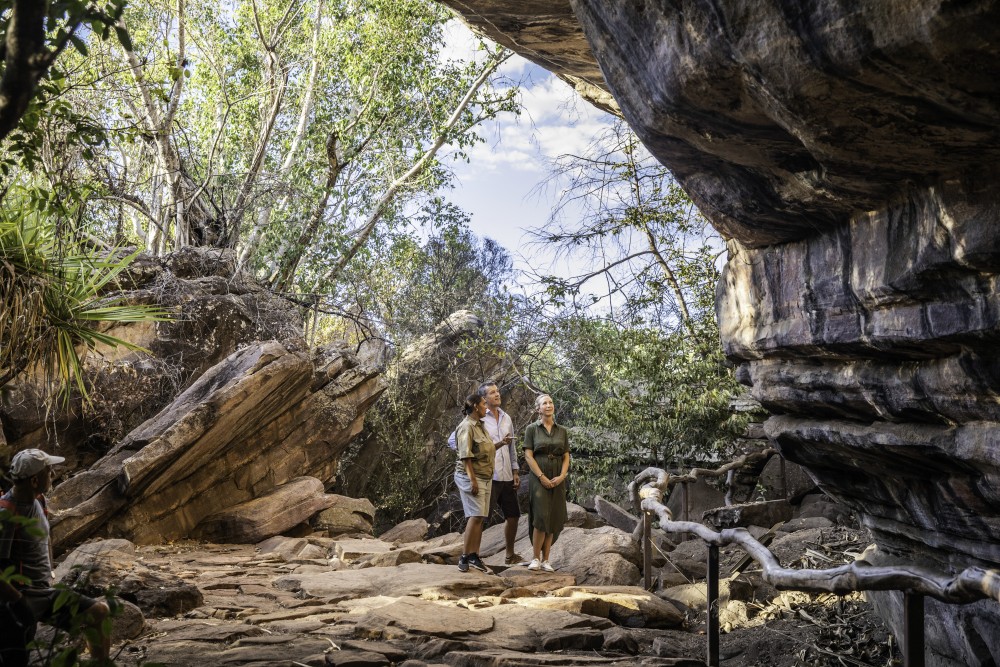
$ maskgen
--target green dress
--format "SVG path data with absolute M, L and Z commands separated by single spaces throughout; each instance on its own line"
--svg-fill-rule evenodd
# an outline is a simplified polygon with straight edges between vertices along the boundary
M 553 489 L 546 489 L 532 471 L 529 480 L 529 524 L 534 528 L 547 533 L 552 533 L 554 542 L 564 526 L 567 518 L 566 497 L 567 482 L 565 480 Z M 539 420 L 526 427 L 523 450 L 531 450 L 541 472 L 551 480 L 561 474 L 563 457 L 569 450 L 567 429 L 555 423 L 549 433 Z M 529 531 L 530 539 L 534 531 Z

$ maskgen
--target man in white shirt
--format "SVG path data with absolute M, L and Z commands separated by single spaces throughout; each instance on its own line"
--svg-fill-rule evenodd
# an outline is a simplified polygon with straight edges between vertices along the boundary
M 517 491 L 520 485 L 519 468 L 514 440 L 513 424 L 509 414 L 501 409 L 502 398 L 495 381 L 487 381 L 480 385 L 478 393 L 486 399 L 488 410 L 486 415 L 482 420 L 484 427 L 496 446 L 495 464 L 491 497 L 495 499 L 505 521 L 504 533 L 506 546 L 505 563 L 509 565 L 519 564 L 523 561 L 522 557 L 514 551 L 518 522 L 521 514 L 517 497 Z M 455 448 L 453 432 L 449 439 L 449 447 Z

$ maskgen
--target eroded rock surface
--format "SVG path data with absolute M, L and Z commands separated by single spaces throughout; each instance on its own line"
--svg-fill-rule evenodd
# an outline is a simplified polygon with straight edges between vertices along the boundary
M 324 503 L 321 481 L 333 478 L 341 453 L 362 428 L 365 411 L 383 389 L 376 370 L 357 366 L 346 351 L 319 357 L 317 361 L 272 341 L 247 346 L 213 367 L 162 411 L 135 430 L 92 467 L 55 488 L 50 497 L 53 509 L 53 545 L 58 549 L 78 542 L 96 531 L 142 543 L 155 543 L 189 536 L 202 520 L 227 508 L 256 499 L 294 479 L 307 475 L 321 482 L 313 485 L 315 495 L 302 501 L 315 510 Z M 281 531 L 279 521 L 270 523 L 271 535 Z M 276 518 L 286 508 L 270 506 Z M 258 530 L 252 542 L 267 536 Z M 258 516 L 258 528 L 269 522 Z
M 606 2 L 602 0 L 464 0 L 450 3 L 470 22 L 546 66 L 530 39 L 553 16 L 561 26 L 547 46 L 555 72 L 582 74 L 595 58 L 625 118 L 652 152 L 669 167 L 711 222 L 729 239 L 730 257 L 717 293 L 723 346 L 758 401 L 776 414 L 766 431 L 786 458 L 805 467 L 822 489 L 856 511 L 872 530 L 886 562 L 915 562 L 953 571 L 972 565 L 1000 567 L 997 437 L 1000 376 L 997 365 L 1000 202 L 995 186 L 1000 162 L 1000 80 L 994 75 L 1000 50 L 1000 4 L 865 0 L 801 3 L 784 0 L 699 2 Z M 931 606 L 929 651 L 945 664 L 987 665 L 1000 661 L 1000 649 L 992 634 L 1000 619 L 995 603 L 961 611 Z M 588 49 L 579 47 L 577 28 L 586 36 Z M 899 627 L 898 608 L 885 604 Z

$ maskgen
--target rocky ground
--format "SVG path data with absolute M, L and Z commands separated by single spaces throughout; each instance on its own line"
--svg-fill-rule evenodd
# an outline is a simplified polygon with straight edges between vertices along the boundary
M 255 545 L 223 545 L 195 542 L 139 547 L 121 539 L 88 543 L 68 556 L 57 573 L 65 581 L 92 591 L 111 583 L 126 602 L 116 625 L 115 661 L 120 665 L 420 665 L 704 665 L 704 586 L 696 571 L 702 545 L 696 541 L 681 542 L 658 561 L 659 590 L 652 594 L 638 586 L 637 547 L 625 531 L 596 523 L 578 507 L 572 514 L 576 526 L 568 528 L 552 553 L 557 573 L 530 572 L 524 567 L 503 568 L 500 526 L 487 530 L 483 550 L 495 573 L 461 572 L 452 564 L 461 547 L 456 533 L 429 540 L 419 539 L 427 524 L 404 526 L 380 539 L 364 535 L 276 537 Z M 748 567 L 724 581 L 722 665 L 793 667 L 797 665 L 892 665 L 895 653 L 888 633 L 859 596 L 842 597 L 774 591 Z M 779 533 L 771 548 L 784 563 L 811 567 L 836 565 L 854 557 L 868 545 L 863 531 L 832 524 Z M 738 565 L 743 552 L 724 553 L 722 576 Z M 523 524 L 517 550 L 530 553 Z

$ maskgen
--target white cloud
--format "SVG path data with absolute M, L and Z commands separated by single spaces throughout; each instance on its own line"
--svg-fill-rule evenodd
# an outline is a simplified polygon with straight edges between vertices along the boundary
M 508 169 L 539 173 L 547 171 L 552 160 L 566 153 L 582 154 L 588 146 L 612 121 L 610 116 L 580 99 L 572 88 L 553 75 L 529 63 L 521 90 L 523 111 L 520 117 L 506 115 L 480 130 L 487 143 L 476 146 L 470 153 L 474 173 L 467 175 L 474 178 L 483 178 L 500 169 Z
M 571 275 L 584 272 L 577 260 L 563 260 L 556 266 L 550 249 L 527 245 L 526 229 L 545 226 L 559 193 L 553 190 L 557 185 L 541 186 L 550 172 L 550 163 L 562 154 L 583 154 L 587 148 L 614 120 L 611 116 L 580 99 L 573 88 L 550 73 L 515 54 L 501 69 L 501 74 L 519 85 L 521 92 L 522 112 L 520 116 L 507 114 L 478 129 L 486 141 L 468 149 L 469 163 L 455 163 L 456 187 L 447 196 L 473 215 L 470 225 L 476 233 L 496 239 L 512 252 L 519 269 L 527 271 L 530 265 L 545 266 L 559 274 Z M 475 52 L 475 40 L 464 25 L 456 21 L 447 26 L 447 55 L 454 59 L 469 59 Z

